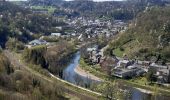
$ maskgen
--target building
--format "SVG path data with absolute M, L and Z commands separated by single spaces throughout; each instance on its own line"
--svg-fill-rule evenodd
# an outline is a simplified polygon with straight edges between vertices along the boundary
M 102 55 L 100 54 L 100 50 L 98 50 L 98 46 L 96 45 L 94 46 L 86 49 L 87 53 L 88 51 L 89 57 L 89 58 L 93 64 L 100 63 Z
M 125 68 L 120 68 L 114 69 L 113 73 L 111 74 L 113 75 L 120 78 L 131 78 L 135 76 L 140 76 L 144 74 L 145 73 L 146 73 L 143 69 L 135 67 L 136 68 L 129 68 L 123 69 Z
M 83 34 L 81 34 L 78 38 L 79 41 L 83 41 Z
M 60 37 L 61 35 L 61 33 L 51 33 L 51 37 L 52 36 Z
M 140 76 L 144 74 L 145 73 L 146 73 L 145 67 L 144 69 L 143 66 L 138 64 L 134 61 L 132 60 L 133 61 L 125 60 L 121 60 L 117 62 L 117 66 L 113 69 L 112 75 L 113 75 L 120 78 L 131 78 L 136 76 Z
M 48 42 L 44 41 L 46 40 L 41 40 L 38 39 L 34 40 L 28 43 L 30 44 L 26 45 L 28 48 L 39 45 L 48 45 Z

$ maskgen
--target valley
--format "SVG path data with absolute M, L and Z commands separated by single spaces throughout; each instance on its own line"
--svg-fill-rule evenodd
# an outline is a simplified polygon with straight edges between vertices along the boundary
M 75 0 L 71 1 L 55 0 L 38 0 L 16 1 L 0 1 L 0 100 L 62 100 L 161 100 L 169 100 L 170 96 L 170 26 L 170 13 L 169 0 L 136 0 L 112 1 L 94 2 L 90 0 Z

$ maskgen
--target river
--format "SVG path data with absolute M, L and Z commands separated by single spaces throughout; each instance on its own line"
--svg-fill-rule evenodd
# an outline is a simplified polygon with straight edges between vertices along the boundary
M 74 58 L 71 62 L 63 71 L 63 79 L 71 83 L 85 87 L 90 84 L 94 83 L 96 84 L 100 82 L 96 81 L 95 81 L 89 78 L 82 76 L 78 74 L 73 70 L 77 67 L 78 67 L 79 62 L 80 58 L 80 53 L 78 50 L 77 54 L 76 52 Z M 131 91 L 131 97 L 132 99 L 130 100 L 154 100 L 154 96 L 153 96 L 150 94 L 144 93 L 141 91 L 132 87 L 127 87 L 126 89 Z M 157 99 L 155 100 L 170 100 L 170 97 L 162 96 L 157 96 Z

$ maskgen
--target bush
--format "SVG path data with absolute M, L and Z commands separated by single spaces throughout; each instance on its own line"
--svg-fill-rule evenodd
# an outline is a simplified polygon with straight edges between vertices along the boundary
M 120 51 L 124 51 L 124 48 L 122 47 L 120 47 Z
M 147 53 L 148 52 L 148 48 L 142 48 L 138 51 L 141 53 Z

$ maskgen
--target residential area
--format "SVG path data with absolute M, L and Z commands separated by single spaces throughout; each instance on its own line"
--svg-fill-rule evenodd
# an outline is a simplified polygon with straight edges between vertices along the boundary
M 154 61 L 142 61 L 134 59 L 132 60 L 128 59 L 128 58 L 126 55 L 122 58 L 114 56 L 111 58 L 109 59 L 112 59 L 108 61 L 111 61 L 109 66 L 111 66 L 111 76 L 113 76 L 124 79 L 130 79 L 138 77 L 140 77 L 144 76 L 149 73 L 152 73 L 152 76 L 150 76 L 153 80 L 151 81 L 155 81 L 158 84 L 165 85 L 170 82 L 170 65 L 167 64 L 167 65 L 156 64 Z M 99 64 L 101 67 L 103 63 L 107 58 L 103 53 L 101 49 L 98 49 L 98 46 L 95 45 L 95 46 L 90 47 L 86 49 L 88 53 L 89 57 L 88 55 L 89 58 L 88 58 L 91 63 L 88 63 L 94 65 Z

